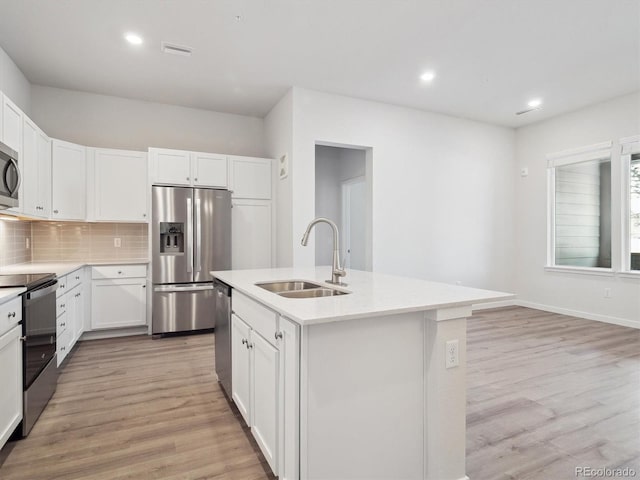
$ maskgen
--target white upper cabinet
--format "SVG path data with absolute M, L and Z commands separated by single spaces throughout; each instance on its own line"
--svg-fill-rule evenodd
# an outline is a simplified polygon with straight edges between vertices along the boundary
M 272 193 L 272 160 L 260 158 L 232 156 L 230 162 L 229 189 L 233 192 L 232 196 L 236 198 L 257 199 L 271 199 Z
M 149 148 L 151 171 L 151 183 L 156 184 L 179 185 L 199 187 L 227 188 L 228 182 L 228 161 L 225 155 L 164 149 Z
M 93 218 L 97 221 L 128 222 L 148 222 L 147 182 L 147 154 L 142 152 L 106 149 L 94 149 L 94 192 L 95 196 L 93 205 L 94 211 Z
M 191 163 L 193 183 L 194 186 L 226 188 L 228 183 L 228 161 L 226 156 L 213 154 L 201 153 L 191 153 Z
M 54 139 L 52 143 L 52 219 L 85 221 L 86 215 L 86 184 L 87 180 L 86 169 L 86 147 Z
M 192 184 L 191 163 L 191 153 L 186 151 L 151 148 L 150 147 L 149 152 L 151 164 L 151 175 L 152 183 L 157 184 L 180 185 L 190 186 Z
M 18 152 L 19 156 L 18 159 L 20 163 L 20 155 L 22 148 L 22 131 L 23 113 L 6 95 L 2 95 L 2 142 L 4 143 L 14 150 Z
M 44 218 L 48 218 L 50 214 L 51 184 L 51 141 L 28 117 L 24 116 L 23 127 L 23 143 L 21 160 L 22 174 L 22 196 L 21 211 L 25 215 Z

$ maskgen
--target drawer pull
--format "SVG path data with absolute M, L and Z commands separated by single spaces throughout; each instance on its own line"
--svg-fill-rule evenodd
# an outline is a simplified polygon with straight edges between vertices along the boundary
M 16 316 L 16 312 L 11 312 L 8 314 L 8 318 L 15 318 Z
M 283 336 L 282 332 L 276 332 L 274 335 L 276 340 L 284 338 L 283 337 Z

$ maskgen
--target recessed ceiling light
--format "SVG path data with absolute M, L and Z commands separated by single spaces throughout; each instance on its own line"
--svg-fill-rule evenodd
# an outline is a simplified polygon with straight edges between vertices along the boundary
M 125 35 L 125 39 L 130 43 L 134 45 L 139 45 L 143 43 L 143 39 L 138 35 L 133 33 L 128 33 Z
M 429 83 L 433 81 L 436 75 L 435 76 L 435 72 L 431 71 L 426 71 L 428 72 L 424 72 L 420 77 L 420 79 L 424 82 Z
M 540 98 L 536 98 L 530 100 L 527 105 L 532 108 L 536 108 L 541 106 L 542 105 L 542 101 Z

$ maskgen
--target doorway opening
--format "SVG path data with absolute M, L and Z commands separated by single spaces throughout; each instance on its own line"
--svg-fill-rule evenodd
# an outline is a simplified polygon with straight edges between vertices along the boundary
M 340 232 L 340 252 L 345 268 L 360 270 L 371 270 L 371 203 L 370 199 L 371 157 L 371 149 L 319 144 L 315 146 L 315 217 L 325 217 L 335 222 Z M 318 228 L 315 233 L 315 265 L 331 265 L 333 252 L 333 236 L 324 228 Z

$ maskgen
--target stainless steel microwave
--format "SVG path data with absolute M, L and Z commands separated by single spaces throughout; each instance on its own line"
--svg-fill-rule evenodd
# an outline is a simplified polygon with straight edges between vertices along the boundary
M 18 194 L 21 181 L 21 176 L 18 164 L 18 153 L 0 141 L 0 209 L 5 209 L 19 206 Z

